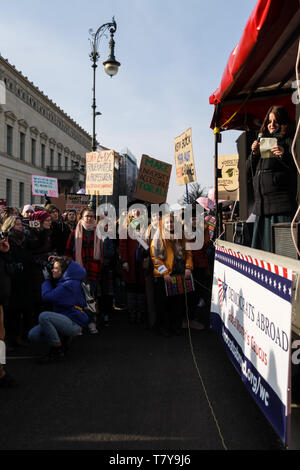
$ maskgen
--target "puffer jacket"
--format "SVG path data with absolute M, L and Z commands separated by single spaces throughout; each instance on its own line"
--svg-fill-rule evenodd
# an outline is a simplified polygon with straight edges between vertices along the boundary
M 86 270 L 75 261 L 71 261 L 67 269 L 59 279 L 55 287 L 52 284 L 50 280 L 46 280 L 42 285 L 42 297 L 45 302 L 52 304 L 54 313 L 60 313 L 68 317 L 73 321 L 81 326 L 86 326 L 88 323 L 88 316 L 84 311 L 86 304 L 84 292 L 81 286 L 81 282 L 86 276 Z

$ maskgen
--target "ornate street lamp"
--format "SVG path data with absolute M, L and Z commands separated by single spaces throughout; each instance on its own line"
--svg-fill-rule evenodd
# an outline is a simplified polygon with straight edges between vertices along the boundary
M 117 74 L 119 66 L 122 65 L 115 59 L 114 50 L 115 44 L 114 37 L 117 27 L 114 16 L 111 23 L 106 23 L 99 27 L 95 34 L 92 29 L 89 30 L 91 47 L 91 51 L 90 56 L 92 62 L 93 74 L 93 99 L 92 103 L 93 117 L 92 146 L 92 151 L 97 151 L 96 128 L 96 116 L 101 115 L 101 113 L 96 111 L 96 99 L 95 95 L 96 73 L 97 63 L 99 59 L 100 55 L 98 51 L 99 42 L 103 35 L 105 35 L 105 32 L 109 30 L 110 34 L 110 42 L 109 40 L 110 53 L 108 59 L 103 63 L 106 73 L 112 77 Z M 93 195 L 90 200 L 90 204 L 95 210 L 96 199 Z

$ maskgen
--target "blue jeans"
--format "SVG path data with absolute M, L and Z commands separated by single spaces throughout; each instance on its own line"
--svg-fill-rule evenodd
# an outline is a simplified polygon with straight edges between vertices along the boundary
M 34 327 L 29 331 L 28 336 L 28 340 L 35 342 L 45 342 L 50 345 L 54 345 L 61 342 L 59 334 L 66 336 L 75 336 L 79 334 L 81 330 L 80 326 L 65 315 L 53 312 L 49 312 L 45 311 L 39 315 L 39 324 Z

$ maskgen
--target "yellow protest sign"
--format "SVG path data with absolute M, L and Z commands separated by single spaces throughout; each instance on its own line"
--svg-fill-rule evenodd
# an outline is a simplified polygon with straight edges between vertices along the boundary
M 224 200 L 230 201 L 234 201 L 239 200 L 239 171 L 238 166 L 239 158 L 237 154 L 232 155 L 218 155 L 218 168 L 221 172 L 221 176 L 218 180 L 218 198 Z
M 196 176 L 195 172 L 193 152 L 192 148 L 192 144 L 191 127 L 179 136 L 175 138 L 175 156 L 176 170 L 177 184 L 180 185 L 188 184 L 188 183 L 196 181 Z

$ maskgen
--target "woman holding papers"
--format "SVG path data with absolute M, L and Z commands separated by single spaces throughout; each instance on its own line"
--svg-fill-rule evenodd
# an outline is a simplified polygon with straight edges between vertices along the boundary
M 291 148 L 293 137 L 291 121 L 285 108 L 278 106 L 274 106 L 269 109 L 258 134 L 258 139 L 254 141 L 251 148 L 252 152 L 247 162 L 247 168 L 248 174 L 252 176 L 254 192 L 254 207 L 253 212 L 256 216 L 252 241 L 252 247 L 267 251 L 271 251 L 271 225 L 275 223 L 291 222 L 294 216 L 296 209 L 296 191 L 297 179 L 296 167 L 291 152 Z
M 186 241 L 181 231 L 177 236 L 175 229 L 174 218 L 173 214 L 164 214 L 159 224 L 159 228 L 151 241 L 150 251 L 153 267 L 155 298 L 156 302 L 157 322 L 158 332 L 164 336 L 168 336 L 181 333 L 182 323 L 186 308 L 186 296 L 189 291 L 193 290 L 192 277 L 193 264 L 191 251 L 186 250 Z

